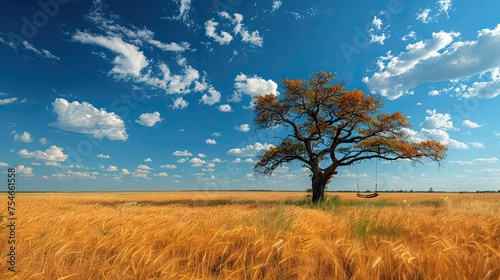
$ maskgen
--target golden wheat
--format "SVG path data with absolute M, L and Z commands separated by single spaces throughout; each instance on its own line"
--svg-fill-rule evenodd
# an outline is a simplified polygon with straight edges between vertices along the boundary
M 368 202 L 354 199 L 352 194 L 340 194 L 339 203 L 324 207 L 313 207 L 299 203 L 306 195 L 299 193 L 215 192 L 207 193 L 144 193 L 22 194 L 18 195 L 17 271 L 14 275 L 5 268 L 0 273 L 0 279 L 441 279 L 500 279 L 500 195 L 440 194 L 384 194 L 379 198 Z M 0 237 L 5 243 L 0 252 L 1 256 L 6 256 L 8 234 L 4 226 Z

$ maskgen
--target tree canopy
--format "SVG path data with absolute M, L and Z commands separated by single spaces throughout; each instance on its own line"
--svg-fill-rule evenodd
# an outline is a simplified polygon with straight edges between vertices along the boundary
M 392 161 L 400 159 L 409 159 L 413 164 L 420 163 L 425 157 L 441 164 L 446 155 L 447 148 L 439 142 L 431 140 L 416 142 L 404 130 L 410 126 L 409 117 L 397 112 L 390 114 L 381 111 L 383 105 L 380 98 L 366 94 L 357 89 L 347 90 L 342 83 L 334 83 L 336 73 L 321 71 L 311 74 L 311 80 L 293 79 L 286 79 L 282 81 L 285 92 L 282 98 L 272 94 L 256 97 L 255 108 L 255 124 L 260 130 L 284 125 L 288 132 L 279 144 L 260 155 L 254 169 L 257 174 L 269 175 L 282 164 L 298 161 L 312 172 L 313 203 L 323 199 L 325 187 L 340 166 L 349 166 L 356 162 L 376 158 Z

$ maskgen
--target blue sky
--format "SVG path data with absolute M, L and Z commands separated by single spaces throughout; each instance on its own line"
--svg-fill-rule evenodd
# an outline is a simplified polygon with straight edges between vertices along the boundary
M 285 78 L 308 78 L 311 73 L 320 70 L 338 72 L 338 79 L 347 85 L 381 97 L 388 112 L 400 111 L 411 117 L 412 127 L 406 131 L 415 141 L 429 139 L 440 141 L 450 149 L 442 168 L 430 162 L 413 167 L 409 162 L 368 161 L 352 167 L 341 169 L 328 188 L 332 190 L 355 190 L 358 181 L 362 190 L 373 189 L 377 180 L 379 190 L 422 190 L 467 191 L 500 189 L 500 125 L 498 121 L 500 86 L 500 31 L 499 2 L 485 0 L 468 3 L 450 0 L 414 1 L 393 0 L 383 1 L 198 1 L 194 0 L 154 1 L 80 1 L 58 0 L 1 2 L 0 48 L 0 168 L 16 167 L 20 176 L 19 189 L 44 191 L 109 190 L 221 190 L 241 189 L 304 190 L 311 185 L 307 172 L 296 164 L 278 169 L 272 177 L 260 178 L 252 175 L 252 167 L 259 153 L 278 143 L 276 137 L 285 133 L 280 128 L 258 132 L 253 124 L 252 96 L 270 93 L 283 94 L 280 81 Z

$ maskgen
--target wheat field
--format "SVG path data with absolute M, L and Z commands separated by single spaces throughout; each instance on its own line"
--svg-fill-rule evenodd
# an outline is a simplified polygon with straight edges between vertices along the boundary
M 8 231 L 3 225 L 0 233 L 1 255 L 0 279 L 447 279 L 500 279 L 500 194 L 451 194 L 389 193 L 374 199 L 360 199 L 349 193 L 328 193 L 326 202 L 318 206 L 311 206 L 305 193 L 281 192 L 132 192 L 128 193 L 80 193 L 18 194 L 16 203 L 18 216 L 16 237 L 17 261 L 15 274 L 7 270 Z M 5 212 L 1 211 L 3 216 L 2 223 L 6 225 Z

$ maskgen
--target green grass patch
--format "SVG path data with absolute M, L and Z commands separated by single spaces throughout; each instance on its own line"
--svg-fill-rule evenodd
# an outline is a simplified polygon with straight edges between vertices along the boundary
M 404 221 L 405 215 L 397 214 L 389 215 L 386 213 L 381 213 L 380 209 L 376 211 L 369 209 L 364 209 L 350 215 L 349 222 L 351 232 L 351 236 L 365 240 L 369 237 L 374 236 L 378 236 L 388 238 L 399 236 L 403 233 Z
M 441 199 L 436 199 L 432 200 L 425 200 L 417 202 L 418 205 L 423 206 L 433 207 L 437 208 L 445 206 L 445 201 Z

